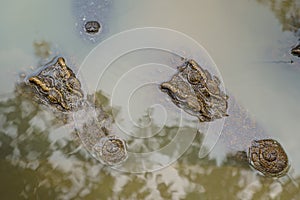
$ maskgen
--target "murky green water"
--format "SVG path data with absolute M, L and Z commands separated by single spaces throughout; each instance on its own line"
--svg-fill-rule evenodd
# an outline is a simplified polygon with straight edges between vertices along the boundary
M 109 11 L 96 16 L 103 19 L 103 34 L 94 43 L 80 33 L 80 9 L 70 1 L 8 1 L 2 2 L 0 17 L 2 27 L 0 33 L 0 62 L 1 66 L 0 83 L 1 100 L 0 105 L 0 191 L 1 199 L 300 199 L 300 191 L 296 184 L 300 184 L 299 132 L 300 68 L 300 59 L 289 54 L 290 48 L 297 44 L 299 36 L 300 4 L 296 1 L 270 1 L 266 0 L 248 1 L 235 0 L 196 1 L 115 1 L 103 4 Z M 102 165 L 91 157 L 84 149 L 76 150 L 80 143 L 74 136 L 71 124 L 64 125 L 58 122 L 54 115 L 38 107 L 29 100 L 15 91 L 19 75 L 23 72 L 29 73 L 33 68 L 47 60 L 47 55 L 62 55 L 68 58 L 68 63 L 77 70 L 86 56 L 99 42 L 112 35 L 128 29 L 146 26 L 155 26 L 173 29 L 185 33 L 204 46 L 218 66 L 226 87 L 238 101 L 262 127 L 267 135 L 278 140 L 283 145 L 289 156 L 292 168 L 291 175 L 295 183 L 287 178 L 275 180 L 258 175 L 251 169 L 243 164 L 226 159 L 226 145 L 219 141 L 209 156 L 201 159 L 197 156 L 204 136 L 197 133 L 194 141 L 181 158 L 167 167 L 157 171 L 137 174 L 120 172 Z M 125 67 L 139 55 L 139 61 L 150 58 L 144 56 L 153 53 L 152 58 L 157 58 L 157 52 L 145 51 L 140 54 L 129 54 L 113 64 L 108 76 L 112 80 L 117 79 L 120 75 L 114 66 L 123 62 Z M 145 146 L 156 147 L 170 141 L 179 127 L 172 121 L 166 129 L 165 133 L 152 140 L 146 140 Z M 131 108 L 140 111 L 152 101 L 145 101 L 153 87 L 138 95 Z M 197 131 L 193 120 L 186 124 L 185 134 Z M 87 78 L 84 73 L 82 75 L 87 88 L 96 83 L 91 79 Z M 114 88 L 106 81 L 101 89 Z M 142 114 L 134 111 L 133 119 L 137 119 Z M 122 87 L 130 86 L 130 82 L 126 78 Z M 158 92 L 154 97 L 163 99 L 164 95 Z M 156 115 L 156 122 L 160 122 L 160 112 Z M 147 135 L 147 130 L 142 129 L 139 133 Z M 141 151 L 145 147 L 141 145 L 135 151 Z M 156 72 L 148 73 L 156 77 Z M 130 140 L 129 145 L 135 142 Z

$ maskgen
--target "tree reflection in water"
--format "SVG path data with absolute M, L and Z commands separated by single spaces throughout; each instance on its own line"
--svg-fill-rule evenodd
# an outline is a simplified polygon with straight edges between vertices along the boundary
M 247 165 L 243 165 L 228 158 L 219 167 L 215 159 L 207 157 L 203 159 L 198 159 L 198 154 L 202 139 L 202 135 L 198 134 L 191 146 L 177 162 L 159 171 L 136 174 L 119 172 L 102 165 L 87 154 L 85 150 L 73 151 L 80 145 L 72 131 L 72 125 L 59 123 L 55 116 L 37 106 L 17 92 L 12 97 L 1 99 L 0 106 L 1 132 L 0 136 L 1 140 L 0 152 L 1 194 L 2 199 L 107 199 L 195 199 L 203 198 L 208 199 L 252 199 L 270 199 L 274 197 L 281 199 L 300 199 L 299 190 L 288 180 L 281 183 L 275 180 L 257 176 Z M 170 134 L 156 139 L 158 144 L 164 145 L 164 141 L 168 140 L 174 135 Z M 109 101 L 99 92 L 97 96 L 102 103 Z M 179 127 L 167 127 L 168 131 Z M 300 180 L 298 176 L 295 181 L 300 184 Z
M 290 35 L 288 35 L 288 39 L 283 41 L 282 40 L 283 44 L 276 45 L 274 49 L 274 46 L 271 51 L 273 52 L 272 55 L 277 60 L 283 59 L 280 61 L 275 61 L 281 64 L 285 63 L 290 64 L 296 63 L 293 65 L 299 70 L 299 58 L 298 60 L 300 48 L 299 44 L 300 38 L 300 1 L 296 0 L 258 0 L 256 1 L 269 7 L 276 17 L 280 23 L 282 28 L 283 32 L 287 31 L 293 33 Z
M 283 0 L 285 1 L 279 0 L 257 0 L 257 2 L 264 4 L 270 7 L 270 8 L 274 13 L 276 17 L 282 25 L 282 30 L 285 31 L 290 31 L 296 33 L 297 33 L 300 27 L 300 4 L 298 0 Z

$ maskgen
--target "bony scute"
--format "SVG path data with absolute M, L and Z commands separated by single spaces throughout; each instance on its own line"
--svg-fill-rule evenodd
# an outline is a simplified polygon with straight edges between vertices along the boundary
M 252 167 L 260 172 L 266 176 L 273 177 L 280 177 L 285 175 L 288 171 L 290 167 L 288 157 L 285 151 L 279 142 L 273 139 L 265 139 L 261 140 L 253 140 L 250 147 L 249 146 L 248 155 L 249 162 Z

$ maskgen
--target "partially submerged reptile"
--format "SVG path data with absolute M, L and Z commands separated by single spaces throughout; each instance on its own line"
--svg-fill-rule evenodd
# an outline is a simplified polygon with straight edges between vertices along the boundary
M 266 176 L 279 177 L 285 175 L 288 171 L 290 165 L 287 155 L 278 141 L 268 138 L 254 121 L 248 118 L 246 111 L 241 108 L 236 102 L 234 98 L 230 98 L 219 88 L 220 82 L 216 76 L 211 75 L 208 70 L 204 69 L 195 61 L 191 59 L 184 62 L 183 65 L 178 67 L 178 72 L 172 76 L 171 80 L 161 84 L 161 90 L 169 95 L 174 104 L 181 108 L 188 113 L 197 117 L 200 122 L 210 122 L 226 117 L 224 126 L 220 140 L 225 143 L 231 148 L 236 150 L 237 156 L 246 155 L 242 160 L 246 161 L 254 168 Z
M 188 113 L 198 117 L 200 122 L 211 122 L 226 117 L 222 138 L 228 144 L 236 147 L 240 146 L 246 153 L 246 160 L 251 166 L 267 176 L 279 177 L 285 174 L 289 168 L 289 163 L 288 158 L 283 148 L 276 140 L 263 138 L 265 136 L 254 122 L 245 118 L 245 112 L 238 106 L 233 98 L 230 99 L 219 87 L 220 83 L 219 79 L 215 76 L 211 75 L 208 70 L 205 70 L 193 60 L 187 60 L 179 69 L 177 73 L 168 81 L 161 84 L 161 89 L 168 93 L 174 103 Z M 91 102 L 87 101 L 84 94 L 79 80 L 71 69 L 66 64 L 63 58 L 59 57 L 50 62 L 33 74 L 26 77 L 25 82 L 32 92 L 33 98 L 37 101 L 57 112 L 65 113 L 71 116 L 75 123 L 75 127 L 86 149 L 97 159 L 105 164 L 112 165 L 116 165 L 121 163 L 127 159 L 127 153 L 125 141 L 115 135 L 111 134 L 111 120 L 102 109 L 96 109 Z
M 98 160 L 107 165 L 118 165 L 127 159 L 127 150 L 125 141 L 117 136 L 111 133 L 112 120 L 101 107 L 95 107 L 91 101 L 88 101 L 81 87 L 81 83 L 74 73 L 66 64 L 64 58 L 60 57 L 56 57 L 52 61 L 25 78 L 24 85 L 28 88 L 27 93 L 28 91 L 35 101 L 40 103 L 55 112 L 67 116 L 65 123 L 74 122 L 76 132 L 79 136 L 85 148 Z

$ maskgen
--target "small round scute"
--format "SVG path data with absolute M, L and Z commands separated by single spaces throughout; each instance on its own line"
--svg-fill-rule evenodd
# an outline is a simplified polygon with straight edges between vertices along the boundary
M 289 163 L 287 155 L 284 150 L 282 146 L 276 140 L 270 139 L 264 139 L 262 140 L 256 140 L 252 141 L 251 146 L 249 149 L 249 162 L 251 166 L 262 173 L 266 176 L 276 177 L 280 177 L 286 174 L 289 168 Z
M 97 159 L 101 161 L 103 164 L 112 165 L 116 165 L 120 164 L 127 159 L 128 155 L 127 156 L 126 144 L 124 140 L 114 135 L 109 135 L 111 136 L 104 137 L 100 139 L 100 141 L 95 144 L 92 151 L 92 155 Z
M 98 33 L 101 27 L 100 23 L 97 21 L 87 21 L 84 26 L 85 27 L 85 31 L 90 34 L 94 34 Z

